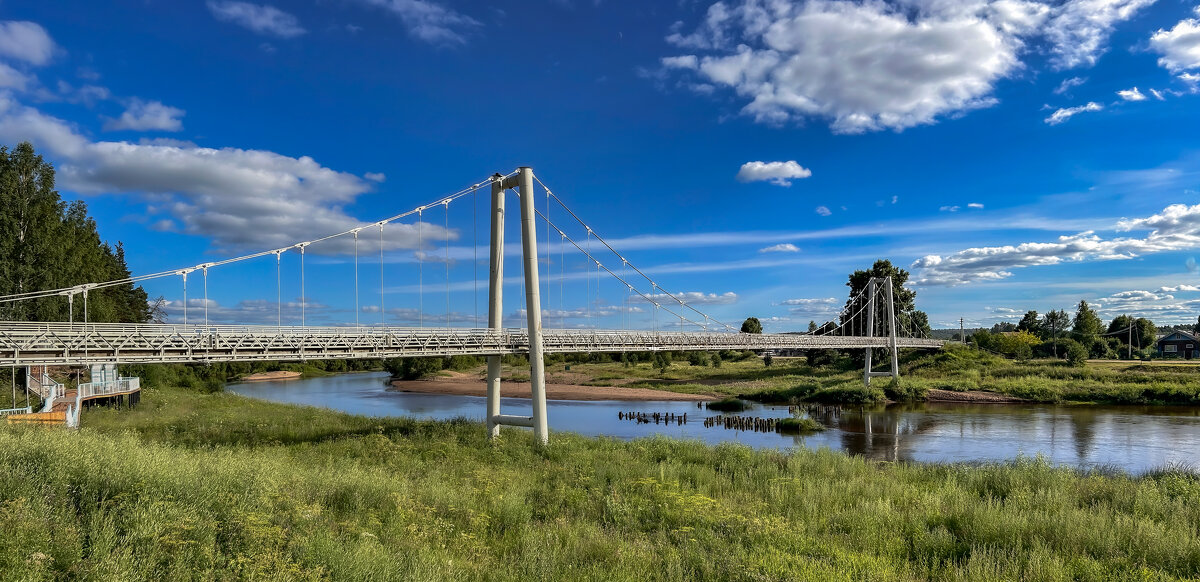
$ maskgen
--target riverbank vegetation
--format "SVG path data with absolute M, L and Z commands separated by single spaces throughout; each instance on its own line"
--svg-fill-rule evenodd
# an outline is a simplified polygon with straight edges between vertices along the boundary
M 1143 477 L 1078 473 L 1029 458 L 1010 465 L 968 467 L 879 463 L 825 451 L 775 452 L 658 438 L 627 442 L 555 433 L 549 448 L 537 448 L 524 430 L 507 429 L 499 443 L 488 443 L 480 423 L 368 418 L 176 388 L 148 389 L 138 409 L 86 411 L 80 432 L 0 426 L 0 572 L 13 579 L 526 580 L 530 579 L 809 580 L 1191 579 L 1200 576 L 1200 481 L 1182 472 L 1162 471 Z

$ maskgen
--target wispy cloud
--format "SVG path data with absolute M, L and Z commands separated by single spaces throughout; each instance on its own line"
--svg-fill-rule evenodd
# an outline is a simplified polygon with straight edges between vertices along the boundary
M 304 34 L 308 32 L 301 26 L 297 17 L 272 6 L 232 0 L 208 0 L 207 7 L 217 19 L 235 24 L 259 34 L 281 38 L 293 38 Z
M 1044 122 L 1050 125 L 1058 125 L 1067 121 L 1072 117 L 1081 113 L 1098 111 L 1103 110 L 1103 106 L 1095 102 L 1088 102 L 1087 104 L 1079 106 L 1067 108 L 1061 108 L 1057 110 L 1048 117 L 1044 119 Z
M 767 253 L 782 252 L 793 253 L 801 251 L 798 247 L 790 243 L 782 243 L 759 249 L 758 253 Z
M 382 8 L 397 16 L 404 25 L 410 36 L 429 43 L 439 45 L 466 45 L 469 35 L 482 26 L 481 22 L 467 15 L 458 12 L 440 3 L 426 0 L 361 0 L 368 4 Z

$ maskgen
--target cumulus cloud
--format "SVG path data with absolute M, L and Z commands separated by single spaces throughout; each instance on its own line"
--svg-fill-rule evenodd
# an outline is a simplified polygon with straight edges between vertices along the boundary
M 398 17 L 406 28 L 409 35 L 420 40 L 433 44 L 444 45 L 461 45 L 466 43 L 469 35 L 482 25 L 478 20 L 458 12 L 442 4 L 426 0 L 361 0 L 365 3 L 385 9 Z
M 104 125 L 104 130 L 109 131 L 123 130 L 138 131 L 182 131 L 182 124 L 181 117 L 185 116 L 185 111 L 178 108 L 167 106 L 158 101 L 145 101 L 135 98 L 130 100 L 126 109 L 119 118 L 106 121 Z
M 1068 69 L 1083 66 L 1092 66 L 1107 50 L 1105 44 L 1116 25 L 1133 17 L 1142 9 L 1153 4 L 1155 0 L 1069 0 L 1058 7 L 1046 26 L 1045 35 L 1051 46 L 1052 62 L 1057 69 Z
M 1136 86 L 1130 89 L 1117 91 L 1118 96 L 1125 101 L 1142 101 L 1148 99 Z
M 690 32 L 678 21 L 665 39 L 683 52 L 662 60 L 662 75 L 677 72 L 700 79 L 705 87 L 728 88 L 745 102 L 740 111 L 759 122 L 779 125 L 814 118 L 827 120 L 835 133 L 856 133 L 889 129 L 898 131 L 995 104 L 994 87 L 998 81 L 1013 77 L 1023 70 L 1022 55 L 1036 49 L 1049 53 L 1055 69 L 1092 66 L 1107 49 L 1107 41 L 1116 25 L 1131 18 L 1155 0 L 1068 0 L 1053 3 L 1022 0 L 899 0 L 895 2 L 736 0 L 711 4 L 703 21 Z M 1064 80 L 1055 93 L 1063 94 L 1086 81 L 1078 76 Z
M 821 216 L 830 216 L 833 212 L 826 206 L 822 205 L 816 207 L 815 210 L 816 213 Z
M 708 83 L 729 88 L 748 102 L 741 111 L 760 122 L 778 124 L 813 117 L 828 119 L 835 133 L 856 133 L 885 129 L 900 129 L 934 122 L 938 116 L 991 105 L 996 101 L 989 96 L 994 82 L 1019 68 L 1017 52 L 1023 44 L 1004 30 L 1005 26 L 1021 27 L 1017 12 L 974 14 L 949 9 L 912 16 L 904 7 L 833 0 L 815 0 L 802 3 L 745 1 L 731 6 L 720 2 L 710 7 L 705 22 L 691 35 L 676 31 L 667 40 L 680 48 L 710 51 L 709 56 L 687 55 L 674 61 L 675 67 L 688 69 Z M 1002 6 L 1016 8 L 1022 3 L 1008 2 Z
M 1050 125 L 1057 125 L 1066 122 L 1072 117 L 1081 113 L 1098 111 L 1103 110 L 1103 106 L 1095 102 L 1089 102 L 1085 105 L 1067 108 L 1060 108 L 1048 117 L 1044 119 L 1044 122 Z
M 3 63 L 0 63 L 0 89 L 13 89 L 19 91 L 24 91 L 28 86 L 32 85 L 35 81 L 32 77 Z
M 793 253 L 801 251 L 798 247 L 790 243 L 782 243 L 759 249 L 758 253 L 765 253 L 784 252 Z
M 738 295 L 732 291 L 721 294 L 697 292 L 688 292 L 674 293 L 674 296 L 682 300 L 685 304 L 696 305 L 726 305 L 736 303 L 738 299 Z M 647 294 L 648 299 L 635 295 L 630 299 L 634 302 L 643 302 L 652 301 L 667 306 L 678 303 L 664 292 L 657 294 Z
M 153 201 L 152 212 L 166 214 L 178 221 L 183 232 L 212 238 L 214 246 L 223 251 L 275 248 L 364 225 L 341 209 L 372 188 L 365 179 L 327 168 L 308 157 L 294 158 L 267 151 L 232 148 L 202 148 L 182 142 L 156 142 L 138 143 L 89 140 L 67 122 L 22 105 L 0 92 L 0 141 L 11 143 L 28 140 L 57 162 L 60 186 L 82 194 L 133 194 Z M 417 249 L 417 228 L 411 224 L 386 226 L 385 246 L 389 249 Z M 339 253 L 352 251 L 353 242 L 348 236 L 312 246 L 310 253 Z M 432 223 L 422 225 L 425 241 L 453 240 L 457 234 Z
M 34 22 L 22 21 L 0 21 L 0 56 L 10 59 L 24 62 L 36 66 L 41 66 L 49 63 L 52 59 L 56 50 L 56 45 L 44 28 Z
M 973 209 L 982 209 L 985 207 L 984 204 L 980 203 L 973 202 L 967 204 L 967 207 Z
M 808 178 L 812 174 L 811 170 L 803 167 L 795 161 L 773 162 L 752 161 L 742 165 L 736 177 L 739 182 L 767 181 L 776 185 L 787 187 L 791 185 L 791 180 Z
M 210 0 L 206 3 L 208 8 L 217 19 L 235 24 L 259 34 L 283 38 L 292 38 L 305 34 L 306 30 L 301 26 L 296 16 L 269 5 L 262 5 L 239 1 L 227 0 Z
M 1103 238 L 1090 231 L 1072 235 L 1061 236 L 1054 242 L 1031 242 L 1005 246 L 969 248 L 947 256 L 929 255 L 914 262 L 911 267 L 915 270 L 914 282 L 919 285 L 956 285 L 982 281 L 1005 279 L 1013 275 L 1012 270 L 1026 267 L 1096 260 L 1113 260 L 1130 259 L 1154 253 L 1200 248 L 1200 204 L 1191 206 L 1175 204 L 1152 216 L 1134 219 L 1123 219 L 1115 226 L 1115 230 L 1125 232 L 1149 232 L 1145 237 L 1129 237 Z
M 1057 95 L 1062 95 L 1066 94 L 1074 87 L 1079 86 L 1085 83 L 1087 79 L 1079 77 L 1072 77 L 1063 80 L 1057 88 L 1052 92 Z
M 1174 73 L 1200 68 L 1200 18 L 1190 18 L 1179 21 L 1171 30 L 1160 29 L 1151 36 L 1150 43 L 1150 48 L 1162 55 L 1158 60 L 1159 65 Z M 1200 17 L 1200 6 L 1195 10 Z

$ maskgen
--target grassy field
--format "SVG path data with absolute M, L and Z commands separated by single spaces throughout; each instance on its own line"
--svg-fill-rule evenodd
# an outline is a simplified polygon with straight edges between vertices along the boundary
M 1076 368 L 1060 360 L 1036 360 L 1018 362 L 956 345 L 939 352 L 905 352 L 901 359 L 901 382 L 893 383 L 888 378 L 876 379 L 869 390 L 863 386 L 861 365 L 846 357 L 821 366 L 810 366 L 804 358 L 776 358 L 769 368 L 758 358 L 724 362 L 721 367 L 695 366 L 677 360 L 664 373 L 645 362 L 629 366 L 619 363 L 571 364 L 569 373 L 581 384 L 612 384 L 776 402 L 811 401 L 834 403 L 876 403 L 888 400 L 923 400 L 931 389 L 955 391 L 987 391 L 1044 403 L 1086 402 L 1112 404 L 1167 404 L 1200 405 L 1200 363 L 1121 361 L 1097 361 Z M 550 377 L 569 374 L 564 363 L 548 367 Z
M 234 395 L 173 388 L 148 390 L 138 410 L 88 410 L 80 432 L 0 426 L 0 578 L 8 580 L 609 580 L 1168 580 L 1200 577 L 1200 480 L 1182 473 L 1162 472 L 1143 477 L 1075 473 L 1029 459 L 1012 465 L 975 467 L 879 464 L 828 452 L 783 453 L 660 439 L 625 442 L 555 433 L 549 448 L 534 447 L 527 433 L 514 429 L 492 445 L 478 423 L 372 419 L 246 399 Z

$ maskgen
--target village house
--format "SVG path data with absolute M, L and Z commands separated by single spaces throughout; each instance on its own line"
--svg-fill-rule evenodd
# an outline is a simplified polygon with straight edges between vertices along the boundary
M 1162 357 L 1178 357 L 1188 359 L 1200 357 L 1200 340 L 1197 336 L 1187 332 L 1176 330 L 1159 339 L 1156 344 L 1158 355 Z

